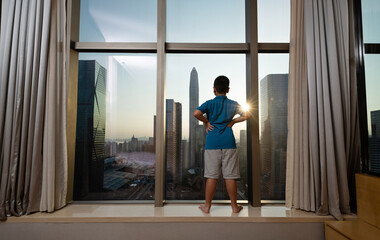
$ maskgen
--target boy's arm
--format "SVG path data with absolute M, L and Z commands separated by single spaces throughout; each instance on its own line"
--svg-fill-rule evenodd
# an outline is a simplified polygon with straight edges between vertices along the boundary
M 252 114 L 248 111 L 245 112 L 240 116 L 232 120 L 227 126 L 228 127 L 232 127 L 235 123 L 242 122 L 246 120 L 251 118 L 252 116 Z
M 203 116 L 203 114 L 200 110 L 196 109 L 193 114 L 194 117 L 203 122 L 206 124 L 206 131 L 208 132 L 213 130 L 214 126 L 210 124 L 209 120 Z

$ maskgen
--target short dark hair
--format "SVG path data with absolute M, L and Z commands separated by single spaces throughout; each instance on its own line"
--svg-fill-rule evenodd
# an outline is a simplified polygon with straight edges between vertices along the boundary
M 221 75 L 216 78 L 214 82 L 214 86 L 217 92 L 223 94 L 227 93 L 227 92 L 229 88 L 229 79 L 225 76 Z

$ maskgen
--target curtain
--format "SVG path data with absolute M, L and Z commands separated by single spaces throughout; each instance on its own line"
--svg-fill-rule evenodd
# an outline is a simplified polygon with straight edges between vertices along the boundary
M 66 88 L 68 68 L 69 40 L 69 25 L 67 20 L 71 10 L 71 0 L 8 0 L 2 2 L 0 44 L 0 154 L 0 219 L 4 220 L 8 216 L 13 215 L 18 216 L 38 211 L 46 211 L 50 212 L 63 207 L 66 203 L 67 181 L 66 102 Z
M 337 219 L 342 219 L 342 213 L 350 213 L 350 199 L 348 179 L 352 179 L 354 172 L 354 163 L 359 161 L 358 110 L 356 87 L 356 79 L 352 69 L 352 36 L 350 28 L 348 0 L 291 0 L 291 30 L 290 53 L 289 85 L 288 146 L 286 184 L 286 206 L 316 212 L 322 215 L 331 214 Z

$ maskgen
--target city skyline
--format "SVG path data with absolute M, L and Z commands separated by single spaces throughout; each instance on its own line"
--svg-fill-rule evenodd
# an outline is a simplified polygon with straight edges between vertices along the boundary
M 106 124 L 108 120 L 106 116 L 107 111 L 106 102 L 109 92 L 107 88 L 108 78 L 106 72 L 108 71 L 95 60 L 80 60 L 78 71 L 78 99 L 76 136 L 74 186 L 74 200 L 93 200 L 102 199 L 106 200 L 127 199 L 134 200 L 141 199 L 152 200 L 154 195 L 155 142 L 153 137 L 149 137 L 148 141 L 141 141 L 133 135 L 129 142 L 125 141 L 120 143 L 105 141 Z
M 79 60 L 95 60 L 107 68 L 107 93 L 106 104 L 107 106 L 106 139 L 126 139 L 130 138 L 134 135 L 140 137 L 147 137 L 152 136 L 154 123 L 151 116 L 156 114 L 156 57 L 152 54 L 110 54 L 80 53 Z M 219 75 L 223 74 L 229 77 L 231 82 L 228 97 L 241 103 L 245 103 L 246 99 L 245 78 L 245 54 L 217 54 L 209 55 L 195 54 L 182 55 L 167 55 L 167 72 L 166 99 L 175 99 L 182 104 L 184 109 L 189 109 L 189 84 L 188 82 L 189 74 L 194 67 L 198 70 L 199 76 L 199 104 L 214 97 L 212 88 L 214 79 Z M 183 139 L 189 139 L 189 121 L 183 121 Z M 246 128 L 245 123 L 239 123 L 234 126 L 234 134 L 239 137 L 239 131 Z M 183 119 L 189 119 L 189 112 L 185 111 L 183 115 Z M 231 63 L 224 61 L 224 59 L 229 59 Z M 133 117 L 138 113 L 138 117 Z
M 141 134 L 135 128 L 131 128 L 127 134 L 121 133 L 124 128 L 130 128 L 124 120 L 126 115 L 133 115 L 133 112 L 129 111 L 123 112 L 123 106 L 120 110 L 118 107 L 126 105 L 130 100 L 129 96 L 120 97 L 121 88 L 131 88 L 127 87 L 128 81 L 137 82 L 131 79 L 132 75 L 139 75 L 139 72 L 145 72 L 146 68 L 142 68 L 132 71 L 130 67 L 126 67 L 130 61 L 135 60 L 136 55 L 126 56 L 97 56 L 97 54 L 85 54 L 88 56 L 81 56 L 81 61 L 88 59 L 92 59 L 99 60 L 111 70 L 107 70 L 107 94 L 106 98 L 107 108 L 107 129 L 105 138 L 108 140 L 121 140 L 130 139 L 134 135 L 140 138 L 148 138 L 152 136 L 154 125 L 152 118 L 143 118 L 135 119 L 136 123 L 140 123 L 142 120 L 149 123 L 144 126 L 145 131 Z M 173 81 L 178 77 L 172 77 L 176 75 L 178 71 L 172 72 L 169 70 L 171 77 L 166 81 L 168 82 L 166 99 L 182 99 L 179 101 L 185 108 L 189 108 L 189 95 L 177 90 L 188 88 L 186 81 Z M 227 96 L 232 99 L 236 100 L 240 103 L 244 103 L 245 95 L 245 80 L 235 81 L 239 77 L 234 74 L 229 74 L 234 77 L 231 81 L 230 88 L 230 92 Z M 202 86 L 209 85 L 208 88 L 198 86 L 198 90 L 201 94 L 196 105 L 200 105 L 200 103 L 213 98 L 212 85 L 214 79 L 208 76 L 213 75 L 217 76 L 218 69 L 212 69 L 212 73 L 207 74 L 208 79 L 201 78 L 201 82 Z M 177 61 L 186 60 L 182 66 L 187 68 L 196 69 L 195 67 L 189 67 L 195 59 L 193 55 L 181 56 L 168 56 L 174 58 L 169 61 Z M 273 69 L 274 71 L 263 71 L 259 65 L 259 76 L 272 74 L 274 72 L 277 74 L 283 74 L 289 63 L 287 63 L 282 66 Z M 259 57 L 264 63 L 270 62 L 275 58 L 280 58 L 284 60 L 288 54 L 272 54 L 269 56 L 261 54 Z M 183 139 L 189 139 L 189 122 L 184 121 L 183 128 Z M 234 135 L 239 136 L 240 129 L 245 129 L 245 123 L 234 125 Z M 197 120 L 191 116 L 191 110 L 188 113 L 184 112 L 184 119 L 188 118 L 193 122 Z M 241 55 L 228 56 L 224 55 L 223 57 L 234 57 L 236 61 L 242 60 Z M 133 104 L 140 104 L 146 108 L 146 101 L 134 101 Z M 155 111 L 155 100 L 153 106 L 150 110 L 154 115 Z M 118 135 L 113 135 L 109 132 L 115 132 L 115 128 L 119 131 Z M 205 72 L 207 65 L 202 65 L 201 69 Z M 144 62 L 144 57 L 140 57 L 138 62 Z M 181 75 L 186 76 L 186 74 L 188 79 L 189 72 Z M 114 116 L 109 113 L 112 108 Z M 114 124 L 114 120 L 118 120 L 118 124 Z M 143 109 L 138 108 L 139 114 Z M 153 56 L 145 56 L 150 59 Z M 182 58 L 190 58 L 191 61 Z M 148 82 L 143 81 L 142 85 Z M 260 84 L 264 78 L 260 79 Z M 191 108 L 195 110 L 195 105 Z M 215 56 L 206 56 L 208 58 Z M 143 115 L 149 115 L 147 112 Z M 111 102 L 110 98 L 114 98 Z M 117 65 L 112 67 L 110 65 Z M 141 96 L 144 98 L 147 96 Z M 176 82 L 176 84 L 171 83 Z
M 82 178 L 82 192 L 79 196 L 90 194 L 86 199 L 98 198 L 95 196 L 111 197 L 110 191 L 130 192 L 128 185 L 137 187 L 144 193 L 132 194 L 128 199 L 142 198 L 151 199 L 153 195 L 155 159 L 155 115 L 150 116 L 153 130 L 153 134 L 147 137 L 140 137 L 134 134 L 129 139 L 127 135 L 118 141 L 105 139 L 108 119 L 105 113 L 107 112 L 106 101 L 110 92 L 107 88 L 109 80 L 106 76 L 113 76 L 95 60 L 79 60 L 79 67 L 77 143 L 77 156 L 81 160 L 77 161 L 79 172 L 81 168 L 88 168 L 87 173 L 76 178 Z M 166 199 L 203 199 L 203 180 L 204 148 L 206 133 L 204 126 L 191 115 L 199 105 L 199 98 L 200 90 L 197 70 L 194 66 L 188 76 L 188 106 L 183 107 L 183 104 L 175 99 L 166 99 L 166 163 L 167 169 L 166 188 Z M 269 74 L 260 81 L 260 111 L 262 184 L 263 198 L 283 199 L 284 172 L 286 151 L 287 89 L 287 80 L 288 74 Z M 239 129 L 237 146 L 241 162 L 242 179 L 238 183 L 239 198 L 246 199 L 246 181 L 247 150 L 246 129 Z M 224 184 L 221 180 L 217 187 L 216 198 L 221 199 L 227 198 Z M 183 139 L 184 123 L 188 119 L 189 128 L 189 141 Z M 119 72 L 125 68 L 119 67 L 114 67 L 110 69 L 118 69 L 118 76 L 128 76 Z M 85 157 L 78 155 L 80 153 L 87 154 Z M 184 113 L 188 113 L 188 118 L 184 118 Z M 95 184 L 90 184 L 90 188 L 85 186 L 90 182 Z M 92 148 L 92 155 L 87 153 Z M 80 116 L 87 114 L 85 118 Z M 87 145 L 82 143 L 88 141 Z
M 149 89 L 142 86 L 152 81 L 139 81 L 133 80 L 133 75 L 139 78 L 142 71 L 145 76 L 149 75 L 145 67 L 135 69 L 126 66 L 132 61 L 138 60 L 141 64 L 135 62 L 134 66 L 141 66 L 146 58 L 151 59 L 152 55 L 143 57 L 134 55 L 127 55 L 115 56 L 91 54 L 86 54 L 81 55 L 80 59 L 94 59 L 98 60 L 108 67 L 107 72 L 107 93 L 106 102 L 107 104 L 106 140 L 122 140 L 129 139 L 134 135 L 139 138 L 143 138 L 147 139 L 152 136 L 154 125 L 153 118 L 149 117 L 150 113 L 155 115 L 155 101 L 150 105 L 143 100 L 149 97 L 153 100 L 155 96 L 150 95 L 138 97 L 142 100 L 133 101 L 142 117 L 136 118 L 131 118 L 135 113 L 128 104 L 132 100 L 130 95 L 124 95 L 124 88 L 130 89 L 129 84 L 137 87 L 144 88 L 147 93 L 154 92 L 152 85 Z M 202 71 L 199 90 L 200 94 L 198 104 L 205 101 L 213 98 L 212 86 L 214 78 L 209 76 L 217 76 L 218 68 L 212 68 L 206 73 L 208 66 L 207 62 L 214 60 L 217 56 L 206 56 L 206 61 L 195 62 L 198 60 L 197 55 L 188 55 L 184 56 L 178 55 L 170 55 L 168 59 L 169 63 L 176 61 L 183 68 L 193 69 L 192 64 L 198 65 Z M 189 85 L 184 81 L 176 81 L 177 75 L 185 79 L 189 77 L 189 72 L 179 71 L 173 71 L 168 67 L 167 92 L 166 99 L 175 99 L 182 104 L 184 109 L 189 108 L 189 92 L 183 93 L 180 89 L 188 89 Z M 233 71 L 226 71 L 230 77 L 231 81 L 231 87 L 230 92 L 227 96 L 241 103 L 245 103 L 245 76 L 242 80 L 242 74 L 238 75 L 236 69 Z M 261 54 L 259 57 L 263 63 L 271 62 L 274 58 L 282 58 L 285 62 L 288 54 L 272 54 L 269 56 Z M 223 55 L 218 58 L 231 58 L 235 62 L 241 62 L 234 67 L 246 68 L 243 64 L 244 60 L 244 55 Z M 240 141 L 240 130 L 246 129 L 246 123 L 241 123 L 234 126 L 234 132 L 237 141 Z M 183 131 L 182 139 L 189 140 L 189 122 L 184 120 L 182 125 Z M 272 70 L 277 73 L 283 73 L 289 64 L 286 63 Z M 182 114 L 184 119 L 192 119 L 190 111 L 186 111 Z M 259 75 L 269 74 L 272 72 L 263 71 L 260 64 L 259 69 Z M 155 61 L 148 61 L 150 68 L 152 70 Z M 131 124 L 128 123 L 127 119 L 131 119 Z M 153 77 L 154 72 L 149 76 Z M 137 127 L 141 125 L 141 130 Z M 206 85 L 210 87 L 201 87 Z
M 182 110 L 182 104 L 174 99 L 166 99 L 166 155 L 166 199 L 202 199 L 204 193 L 198 188 L 203 188 L 203 161 L 205 138 L 206 133 L 203 125 L 191 115 L 192 113 L 199 104 L 199 97 L 198 76 L 196 68 L 194 66 L 188 77 L 189 100 L 191 108 Z M 106 141 L 105 146 L 105 151 L 106 155 L 105 164 L 104 183 L 103 187 L 109 190 L 116 191 L 123 188 L 126 184 L 139 185 L 136 183 L 132 183 L 134 178 L 140 177 L 134 173 L 142 170 L 135 170 L 132 172 L 125 172 L 121 170 L 126 167 L 121 167 L 121 163 L 129 165 L 139 169 L 143 166 L 154 169 L 154 165 L 145 164 L 144 156 L 141 155 L 140 161 L 142 165 L 134 165 L 137 160 L 131 160 L 130 154 L 142 154 L 146 152 L 154 153 L 154 137 L 139 139 L 133 135 L 132 138 L 125 139 L 121 139 L 117 142 L 113 141 Z M 246 151 L 246 140 L 246 130 L 240 130 L 240 136 L 243 136 L 244 141 L 237 144 L 241 161 L 242 179 L 238 185 L 240 199 L 246 199 L 247 190 L 245 184 L 247 181 L 246 160 L 247 154 L 241 151 Z M 188 141 L 182 139 L 182 116 L 183 112 L 189 112 L 190 132 L 190 137 Z M 224 199 L 228 198 L 223 181 L 220 181 L 217 187 L 217 191 L 215 197 L 219 199 Z M 188 185 L 189 181 L 197 183 Z

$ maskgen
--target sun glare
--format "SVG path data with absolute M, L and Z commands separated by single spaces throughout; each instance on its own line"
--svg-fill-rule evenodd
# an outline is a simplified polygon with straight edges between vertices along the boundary
M 250 108 L 249 104 L 245 103 L 241 105 L 243 110 L 244 111 L 248 111 Z

